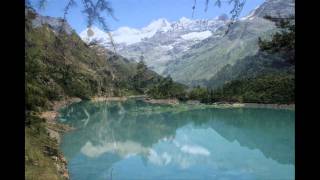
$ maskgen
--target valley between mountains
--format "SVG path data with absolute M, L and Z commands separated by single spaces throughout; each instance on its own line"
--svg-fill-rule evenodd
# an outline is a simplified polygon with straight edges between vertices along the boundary
M 267 104 L 271 105 L 278 104 L 282 107 L 295 104 L 295 35 L 294 2 L 290 0 L 267 0 L 246 16 L 239 19 L 229 27 L 230 20 L 226 14 L 210 19 L 191 19 L 184 17 L 174 22 L 161 18 L 140 29 L 127 27 L 122 27 L 110 33 L 116 45 L 112 45 L 108 34 L 97 27 L 91 27 L 78 34 L 72 28 L 68 23 L 56 18 L 40 15 L 31 7 L 25 7 L 25 69 L 26 91 L 25 149 L 26 179 L 33 179 L 56 179 L 69 179 L 67 163 L 59 149 L 59 142 L 55 137 L 72 129 L 67 126 L 56 122 L 59 107 L 70 105 L 72 101 L 109 100 L 114 98 L 118 101 L 131 96 L 136 97 L 143 97 L 147 103 L 187 104 L 197 106 L 207 106 L 232 103 Z M 45 111 L 47 116 L 42 116 Z

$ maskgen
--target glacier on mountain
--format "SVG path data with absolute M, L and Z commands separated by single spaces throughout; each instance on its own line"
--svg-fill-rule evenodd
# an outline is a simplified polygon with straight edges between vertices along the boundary
M 211 31 L 205 31 L 201 32 L 193 32 L 186 34 L 182 35 L 181 37 L 186 40 L 203 40 L 211 36 L 212 35 Z
M 209 31 L 214 31 L 221 26 L 225 24 L 226 20 L 213 19 L 211 20 L 192 20 L 185 17 L 181 17 L 178 21 L 170 23 L 170 22 L 163 18 L 158 19 L 153 21 L 147 26 L 140 29 L 127 27 L 121 27 L 116 30 L 111 32 L 112 38 L 116 44 L 122 44 L 126 46 L 141 42 L 145 39 L 151 38 L 158 33 L 166 33 L 170 35 L 174 36 L 178 33 L 182 39 L 187 40 L 202 40 L 208 37 L 213 34 Z M 90 42 L 94 40 L 97 40 L 107 47 L 111 46 L 109 37 L 107 33 L 94 26 L 89 29 L 86 29 L 80 33 L 80 37 L 86 42 Z M 90 36 L 88 35 L 88 31 L 92 31 L 94 35 Z

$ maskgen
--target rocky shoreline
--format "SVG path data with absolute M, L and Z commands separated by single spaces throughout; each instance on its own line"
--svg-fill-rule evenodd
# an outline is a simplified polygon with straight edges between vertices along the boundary
M 244 107 L 251 108 L 264 108 L 279 109 L 284 109 L 295 110 L 295 104 L 266 104 L 250 103 L 243 103 L 244 105 Z
M 143 98 L 143 101 L 148 103 L 155 104 L 162 104 L 175 105 L 180 104 L 180 101 L 177 99 L 155 99 L 147 98 Z
M 129 98 L 124 96 L 122 97 L 110 97 L 98 96 L 94 96 L 96 97 L 92 97 L 90 100 L 94 102 L 98 102 L 109 101 L 125 101 Z
M 79 98 L 68 98 L 61 101 L 56 101 L 52 103 L 52 110 L 43 112 L 39 115 L 40 117 L 45 119 L 46 121 L 47 126 L 47 130 L 49 134 L 50 137 L 57 140 L 57 141 L 59 144 L 61 139 L 60 134 L 68 131 L 73 130 L 73 128 L 64 124 L 62 124 L 56 121 L 58 117 L 59 113 L 58 110 L 69 105 L 73 103 L 79 102 L 82 100 Z
M 72 97 L 70 98 L 66 98 L 62 100 L 52 102 L 51 105 L 52 108 L 48 111 L 41 112 L 38 117 L 45 119 L 46 125 L 46 129 L 50 137 L 51 138 L 56 140 L 58 145 L 61 143 L 61 137 L 64 133 L 69 131 L 74 130 L 74 128 L 64 124 L 58 122 L 57 119 L 59 115 L 59 109 L 63 108 L 70 105 L 81 101 L 81 99 L 76 97 Z M 62 177 L 63 179 L 70 180 L 69 173 L 67 166 L 68 163 L 64 156 L 60 151 L 57 155 L 52 155 L 51 158 L 54 162 L 57 169 L 57 170 Z M 129 98 L 136 97 L 137 96 L 124 97 L 107 97 L 97 96 L 90 99 L 94 102 L 109 101 L 125 101 Z M 47 146 L 48 151 L 51 151 L 52 147 Z M 46 152 L 49 153 L 50 155 L 50 152 Z
M 295 104 L 271 104 L 253 103 L 240 103 L 222 102 L 218 102 L 211 104 L 207 104 L 199 102 L 201 101 L 195 100 L 189 100 L 185 102 L 181 102 L 177 99 L 153 99 L 148 97 L 144 97 L 146 98 L 141 99 L 145 102 L 153 104 L 160 104 L 175 105 L 185 103 L 189 105 L 207 105 L 212 106 L 218 108 L 261 108 L 278 109 L 295 110 Z
M 182 102 L 177 99 L 173 98 L 169 99 L 154 99 L 149 97 L 145 95 L 139 95 L 141 96 L 113 97 L 103 97 L 99 96 L 91 98 L 91 101 L 95 102 L 108 101 L 125 101 L 129 99 L 130 98 L 139 98 L 145 102 L 148 103 L 155 104 L 172 105 L 176 105 L 180 104 L 185 103 L 189 105 L 208 105 L 219 108 L 263 108 L 278 109 L 282 109 L 295 110 L 295 104 L 272 104 L 252 103 L 240 103 L 222 102 L 218 102 L 211 104 L 204 104 L 197 100 L 189 100 L 185 102 Z
M 260 108 L 277 109 L 282 109 L 291 110 L 295 110 L 295 104 L 270 104 L 252 103 L 229 103 L 225 102 L 221 103 L 217 102 L 217 103 L 210 104 L 214 106 L 214 107 L 221 108 Z
M 76 102 L 80 102 L 82 100 L 79 98 L 67 98 L 61 101 L 56 101 L 52 103 L 52 109 L 51 111 L 47 111 L 40 113 L 39 117 L 40 117 L 46 120 L 46 129 L 50 137 L 51 138 L 56 140 L 58 145 L 61 143 L 61 135 L 66 132 L 72 130 L 73 130 L 73 128 L 64 124 L 57 122 L 57 119 L 59 114 L 58 110 L 71 104 Z M 57 170 L 64 179 L 70 179 L 69 177 L 69 173 L 67 167 L 67 161 L 61 152 L 60 152 L 55 156 L 56 155 L 51 156 L 52 159 L 55 163 Z M 50 151 L 51 147 L 48 146 L 47 148 L 49 152 Z

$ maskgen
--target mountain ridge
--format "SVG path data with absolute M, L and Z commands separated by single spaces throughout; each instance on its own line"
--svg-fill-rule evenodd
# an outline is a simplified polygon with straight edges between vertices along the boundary
M 120 27 L 114 31 L 110 32 L 116 44 L 125 43 L 123 44 L 129 45 L 137 43 L 143 41 L 144 38 L 150 38 L 158 33 L 162 33 L 169 32 L 171 33 L 179 31 L 187 31 L 191 28 L 195 31 L 200 31 L 207 30 L 213 27 L 215 23 L 219 22 L 225 22 L 229 19 L 221 17 L 217 17 L 214 19 L 196 19 L 192 20 L 182 16 L 179 20 L 169 22 L 166 18 L 161 18 L 154 20 L 144 27 L 140 28 L 133 28 L 126 26 Z M 110 44 L 109 39 L 104 37 L 107 37 L 107 33 L 102 31 L 98 27 L 94 26 L 86 29 L 79 33 L 80 37 L 86 42 L 89 42 L 95 40 L 100 40 L 100 39 L 104 41 L 102 44 L 109 48 Z M 87 34 L 88 30 L 92 30 L 94 33 L 91 37 Z M 131 41 L 129 35 L 135 36 L 136 40 Z M 127 40 L 124 38 L 128 38 Z
M 149 68 L 162 75 L 166 76 L 170 76 L 176 81 L 192 86 L 199 85 L 199 82 L 208 80 L 214 76 L 222 68 L 227 65 L 233 65 L 237 61 L 246 57 L 255 55 L 259 49 L 257 43 L 259 37 L 267 37 L 271 34 L 277 31 L 277 29 L 273 22 L 263 18 L 267 15 L 278 16 L 287 16 L 294 13 L 294 2 L 291 0 L 267 0 L 251 11 L 247 16 L 240 18 L 228 28 L 229 19 L 224 15 L 211 19 L 202 20 L 202 19 L 195 20 L 182 17 L 178 21 L 170 22 L 162 18 L 149 24 L 157 24 L 153 30 L 142 36 L 120 35 L 119 30 L 128 30 L 129 27 L 112 32 L 118 53 L 132 61 L 139 61 L 142 57 Z M 105 38 L 102 38 L 103 45 L 107 48 L 111 48 L 109 40 Z M 139 29 L 134 29 L 135 33 L 141 34 L 144 28 Z M 82 39 L 86 39 L 86 29 L 81 34 Z M 125 43 L 126 39 L 132 42 Z M 160 29 L 164 26 L 164 30 Z M 227 28 L 229 30 L 226 35 Z

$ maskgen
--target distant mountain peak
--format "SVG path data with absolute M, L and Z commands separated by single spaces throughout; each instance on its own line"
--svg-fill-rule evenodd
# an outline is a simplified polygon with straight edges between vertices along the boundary
M 194 21 L 185 17 L 181 17 L 178 22 L 181 23 L 186 24 L 191 23 Z
M 137 28 L 125 27 L 121 27 L 116 30 L 111 32 L 111 33 L 116 44 L 132 45 L 133 44 L 138 43 L 142 41 L 147 38 L 151 38 L 159 32 L 163 33 L 170 32 L 181 33 L 185 33 L 199 32 L 192 34 L 192 38 L 187 38 L 188 40 L 193 39 L 202 39 L 212 33 L 204 32 L 210 30 L 215 30 L 222 23 L 216 23 L 217 20 L 213 19 L 209 20 L 192 20 L 185 17 L 181 17 L 178 21 L 173 22 L 169 22 L 166 18 L 160 18 L 151 22 L 151 23 L 146 26 L 139 29 Z M 104 45 L 108 46 L 108 44 L 110 41 L 107 34 L 98 28 L 92 26 L 90 36 L 88 35 L 89 29 L 86 29 L 80 33 L 80 37 L 86 42 L 89 42 L 93 40 L 102 40 Z M 200 36 L 202 36 L 198 38 L 194 36 L 198 34 Z M 205 33 L 198 33 L 203 32 Z
M 171 24 L 165 19 L 164 18 L 160 18 L 160 19 L 153 21 L 148 25 L 140 30 L 143 32 L 152 32 L 156 33 L 158 31 L 162 31 L 166 32 L 167 31 L 171 28 Z
M 169 21 L 164 18 L 160 18 L 153 21 L 146 26 L 141 28 L 122 27 L 112 32 L 112 36 L 117 46 L 117 52 L 127 58 L 138 61 L 141 55 L 144 54 L 146 65 L 161 74 L 170 75 L 176 80 L 183 82 L 209 78 L 227 63 L 235 63 L 240 57 L 255 54 L 258 48 L 256 41 L 258 36 L 269 33 L 275 28 L 274 23 L 263 18 L 266 15 L 272 15 L 294 13 L 294 2 L 292 5 L 292 0 L 267 0 L 252 11 L 245 17 L 241 18 L 238 22 L 231 26 L 229 33 L 225 37 L 225 31 L 228 27 L 229 19 L 227 15 L 223 14 L 211 19 L 190 19 L 186 17 L 182 17 L 174 21 Z M 107 35 L 104 35 L 105 45 L 109 49 L 111 46 Z M 80 36 L 84 39 L 87 33 L 84 33 L 85 36 Z

